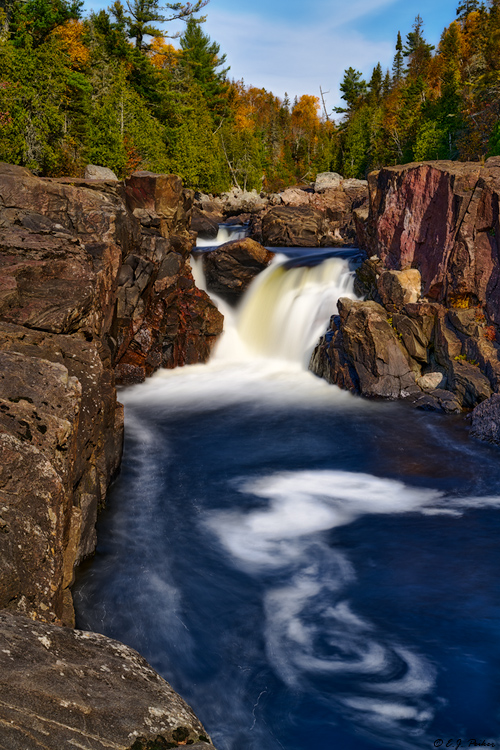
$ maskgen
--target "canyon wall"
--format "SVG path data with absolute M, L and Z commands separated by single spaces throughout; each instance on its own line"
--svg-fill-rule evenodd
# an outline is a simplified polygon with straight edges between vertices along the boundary
M 10 644 L 16 640 L 18 652 L 35 653 L 41 642 L 51 654 L 51 668 L 72 658 L 65 649 L 76 649 L 55 625 L 75 625 L 70 587 L 76 565 L 93 552 L 96 543 L 95 524 L 109 484 L 120 464 L 123 438 L 123 409 L 116 398 L 116 384 L 138 383 L 158 368 L 205 361 L 222 328 L 222 317 L 205 293 L 195 287 L 188 258 L 193 242 L 190 225 L 193 196 L 175 175 L 134 174 L 127 181 L 42 180 L 22 168 L 1 164 L 0 171 L 0 608 L 3 619 L 0 636 L 5 640 L 1 670 L 6 680 L 18 681 L 19 658 L 11 658 Z M 45 719 L 23 712 L 22 703 L 0 702 L 0 738 L 9 726 L 9 748 L 59 747 L 80 732 L 62 734 L 57 745 L 50 711 L 55 700 L 69 728 L 81 710 L 63 702 L 71 684 L 48 690 L 48 667 L 31 673 L 33 693 L 47 692 Z M 157 733 L 165 747 L 206 736 L 187 709 L 172 714 Z M 142 723 L 135 718 L 112 747 L 133 747 L 145 748 L 162 722 Z M 139 679 L 129 699 L 146 709 L 150 697 Z M 96 658 L 112 657 L 117 648 L 101 640 Z M 91 740 L 88 736 L 79 747 L 110 747 L 104 736 Z M 83 698 L 85 725 L 91 726 L 95 708 Z M 47 624 L 45 630 L 24 625 L 35 619 Z M 112 726 L 112 711 L 99 720 Z M 167 704 L 169 690 L 162 687 Z M 35 734 L 30 722 L 41 729 Z M 53 650 L 50 643 L 64 644 Z
M 333 315 L 329 330 L 319 343 L 311 359 L 311 370 L 329 381 L 364 395 L 408 399 L 421 408 L 454 412 L 477 406 L 499 390 L 500 378 L 499 347 L 497 341 L 500 310 L 499 266 L 500 254 L 499 200 L 500 194 L 500 158 L 494 157 L 485 163 L 429 162 L 385 168 L 369 175 L 369 207 L 354 211 L 360 245 L 369 256 L 357 273 L 357 290 L 366 301 L 340 300 L 338 315 Z

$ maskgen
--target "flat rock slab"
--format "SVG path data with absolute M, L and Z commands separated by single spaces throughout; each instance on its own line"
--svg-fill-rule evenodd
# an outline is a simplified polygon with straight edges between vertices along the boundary
M 74 747 L 83 750 L 126 750 L 185 746 L 213 748 L 203 727 L 189 707 L 137 652 L 102 635 L 33 622 L 26 618 L 0 611 L 0 750 L 61 750 Z

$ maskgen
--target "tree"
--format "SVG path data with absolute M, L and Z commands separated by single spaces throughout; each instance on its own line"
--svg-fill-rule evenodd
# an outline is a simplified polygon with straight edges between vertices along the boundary
M 420 75 L 425 75 L 430 58 L 434 47 L 426 42 L 423 35 L 423 19 L 418 15 L 415 19 L 412 29 L 407 35 L 406 44 L 403 50 L 403 55 L 409 59 L 408 73 L 412 76 L 416 77 Z
M 479 10 L 480 4 L 478 0 L 462 0 L 459 4 L 456 11 L 456 16 L 459 21 L 464 21 L 469 13 L 475 11 Z
M 83 5 L 83 0 L 32 0 L 26 2 L 17 2 L 12 5 L 11 15 L 9 28 L 13 39 L 16 46 L 24 46 L 28 44 L 34 48 L 45 42 L 55 29 L 71 19 L 80 19 Z
M 126 11 L 120 0 L 116 0 L 110 10 L 119 24 L 125 22 L 129 38 L 135 40 L 135 46 L 140 52 L 148 48 L 145 37 L 162 37 L 177 38 L 180 34 L 167 35 L 157 25 L 181 19 L 186 19 L 197 13 L 207 4 L 209 0 L 197 0 L 193 3 L 167 3 L 160 6 L 160 0 L 126 0 Z
M 225 115 L 227 107 L 227 98 L 228 86 L 226 78 L 229 67 L 222 68 L 226 60 L 226 54 L 220 55 L 220 45 L 211 41 L 209 36 L 204 33 L 201 27 L 202 20 L 190 17 L 187 22 L 185 31 L 179 40 L 182 51 L 180 62 L 199 85 L 209 109 L 218 121 Z
M 370 99 L 376 103 L 378 103 L 380 100 L 382 92 L 383 79 L 382 72 L 382 68 L 380 63 L 378 63 L 373 70 L 371 78 L 369 83 Z
M 393 76 L 394 84 L 397 85 L 400 81 L 403 75 L 404 69 L 404 63 L 403 46 L 402 42 L 401 33 L 398 31 L 396 47 L 396 52 L 393 63 Z
M 347 103 L 348 110 L 336 107 L 335 112 L 348 112 L 354 109 L 360 98 L 362 96 L 366 93 L 367 88 L 366 83 L 361 77 L 363 75 L 350 66 L 344 73 L 344 77 L 340 87 L 342 94 L 341 98 Z

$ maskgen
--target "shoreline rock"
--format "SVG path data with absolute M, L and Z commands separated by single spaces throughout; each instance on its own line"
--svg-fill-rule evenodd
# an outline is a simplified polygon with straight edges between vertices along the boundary
M 352 315 L 345 314 L 346 301 L 339 301 L 339 314 L 332 317 L 329 331 L 322 337 L 311 358 L 310 369 L 330 382 L 363 395 L 410 399 L 417 408 L 454 412 L 475 407 L 483 414 L 481 406 L 500 390 L 500 347 L 498 337 L 500 301 L 500 157 L 493 157 L 483 166 L 477 163 L 439 162 L 416 163 L 385 168 L 369 175 L 369 210 L 357 209 L 355 216 L 360 246 L 364 248 L 368 257 L 357 273 L 356 291 L 366 297 L 364 302 L 351 303 Z M 403 351 L 413 383 L 400 387 L 401 367 L 391 355 L 399 349 Z M 374 304 L 379 304 L 377 325 L 368 325 Z M 364 324 L 356 324 L 357 345 L 353 344 L 353 314 Z
M 9 693 L 23 679 L 21 700 L 36 702 L 36 722 L 28 711 L 5 702 L 0 707 L 0 723 L 14 732 L 9 739 L 13 749 L 59 748 L 79 735 L 80 704 L 64 704 L 79 673 L 85 673 L 90 692 L 95 689 L 103 702 L 114 701 L 119 712 L 122 684 L 99 678 L 99 668 L 85 672 L 74 644 L 85 638 L 58 626 L 75 626 L 71 589 L 75 567 L 95 550 L 97 515 L 121 460 L 123 436 L 123 407 L 116 400 L 116 383 L 138 383 L 158 368 L 205 361 L 222 328 L 222 317 L 207 295 L 195 287 L 188 256 L 194 241 L 190 226 L 193 196 L 176 176 L 137 172 L 123 183 L 110 179 L 39 179 L 23 168 L 0 163 L 0 473 L 0 631 L 9 641 L 16 640 L 16 656 L 12 661 L 8 645 L 2 654 L 4 679 L 10 675 Z M 146 750 L 157 736 L 168 746 L 178 746 L 176 736 L 161 728 L 154 715 L 133 722 L 134 740 L 112 741 L 123 750 Z M 52 667 L 39 667 L 49 643 L 64 641 L 64 680 L 59 680 Z M 114 720 L 111 715 L 102 723 L 102 737 L 89 733 L 89 748 L 109 747 L 104 730 L 113 733 L 127 711 Z M 187 735 L 178 734 L 179 743 L 205 737 L 205 731 L 190 712 Z M 87 636 L 97 646 L 96 659 L 104 648 L 110 658 L 119 646 L 101 636 Z M 127 679 L 138 680 L 146 667 L 128 655 Z M 50 723 L 56 709 L 68 716 L 68 735 L 58 736 L 60 725 Z M 59 695 L 44 691 L 49 677 L 61 683 Z M 95 706 L 83 711 L 86 728 L 94 719 Z M 33 668 L 27 668 L 22 656 L 32 654 Z

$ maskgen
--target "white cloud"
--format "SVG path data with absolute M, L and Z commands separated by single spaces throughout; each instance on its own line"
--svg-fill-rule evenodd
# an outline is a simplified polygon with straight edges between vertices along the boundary
M 339 86 L 345 69 L 352 66 L 369 76 L 374 65 L 379 61 L 384 65 L 389 65 L 393 55 L 393 44 L 373 42 L 356 32 L 343 33 L 338 20 L 326 19 L 324 23 L 312 23 L 298 27 L 293 20 L 281 21 L 279 27 L 254 14 L 238 14 L 217 10 L 214 6 L 208 15 L 205 31 L 220 44 L 221 51 L 227 54 L 227 61 L 231 68 L 229 76 L 238 79 L 243 78 L 245 83 L 264 88 L 281 97 L 287 92 L 292 100 L 295 95 L 308 94 L 319 96 L 319 87 L 330 92 L 326 98 L 328 109 L 340 103 Z M 368 3 L 354 3 L 355 9 L 344 14 L 342 23 L 353 20 Z M 379 5 L 386 5 L 388 0 L 380 0 Z

